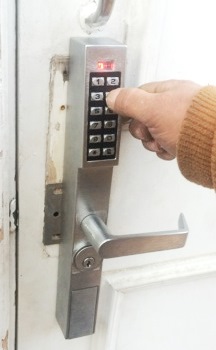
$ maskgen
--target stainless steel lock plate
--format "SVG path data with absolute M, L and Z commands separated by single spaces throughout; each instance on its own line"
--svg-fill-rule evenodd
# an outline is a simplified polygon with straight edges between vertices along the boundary
M 60 243 L 61 239 L 62 225 L 62 207 L 63 187 L 63 183 L 57 183 L 55 184 L 50 184 L 46 185 L 45 194 L 45 210 L 44 221 L 43 242 L 45 245 L 56 244 Z

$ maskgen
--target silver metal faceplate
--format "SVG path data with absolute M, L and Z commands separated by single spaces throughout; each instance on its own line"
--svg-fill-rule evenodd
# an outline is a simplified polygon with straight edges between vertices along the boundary
M 87 135 L 88 122 L 87 118 L 88 110 L 89 76 L 91 71 L 97 72 L 97 62 L 104 59 L 115 60 L 115 70 L 121 71 L 122 85 L 124 75 L 126 46 L 109 39 L 95 38 L 80 38 L 71 40 L 70 55 L 68 98 L 65 143 L 64 176 L 63 185 L 64 191 L 63 195 L 62 240 L 60 244 L 58 278 L 56 316 L 66 338 L 73 338 L 94 333 L 99 287 L 100 283 L 102 260 L 88 241 L 81 229 L 80 224 L 85 216 L 95 212 L 105 223 L 107 219 L 113 166 L 118 163 L 120 135 L 120 123 L 117 132 L 118 137 L 116 156 L 114 160 L 86 161 L 87 147 Z

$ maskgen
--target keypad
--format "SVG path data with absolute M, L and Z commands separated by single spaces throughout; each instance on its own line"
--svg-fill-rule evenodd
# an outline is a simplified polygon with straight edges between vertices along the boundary
M 118 115 L 108 108 L 106 104 L 106 97 L 109 92 L 114 89 L 120 87 L 121 81 L 121 72 L 92 72 L 90 75 L 89 90 L 88 113 L 88 125 L 87 148 L 87 161 L 106 160 L 111 160 L 116 158 L 117 135 L 118 125 Z

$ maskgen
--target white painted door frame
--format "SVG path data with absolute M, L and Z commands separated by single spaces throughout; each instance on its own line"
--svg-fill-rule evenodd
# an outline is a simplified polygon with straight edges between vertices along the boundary
M 0 0 L 0 348 L 4 350 L 13 350 L 15 345 L 15 228 L 14 221 L 10 222 L 10 212 L 12 209 L 11 218 L 16 210 L 15 201 L 15 113 L 16 109 L 15 94 L 15 82 L 16 78 L 15 73 L 15 36 L 15 0 Z

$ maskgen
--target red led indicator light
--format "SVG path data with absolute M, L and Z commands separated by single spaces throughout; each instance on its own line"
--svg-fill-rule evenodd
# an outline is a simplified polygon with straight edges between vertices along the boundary
M 110 60 L 111 61 L 98 61 L 97 66 L 98 70 L 114 70 L 115 66 L 114 61 Z
M 98 69 L 103 70 L 104 68 L 104 63 L 100 61 L 98 63 Z

